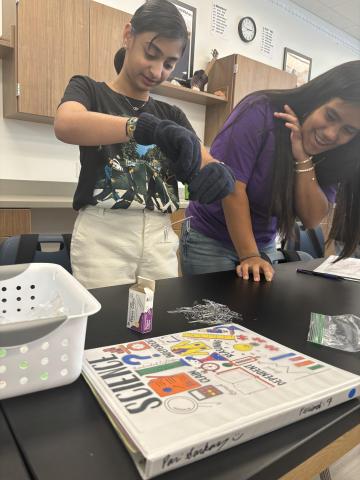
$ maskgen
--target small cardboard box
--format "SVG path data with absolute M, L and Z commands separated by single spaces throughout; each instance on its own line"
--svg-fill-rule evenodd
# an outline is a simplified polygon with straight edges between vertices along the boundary
M 155 281 L 138 276 L 136 284 L 132 285 L 129 289 L 128 311 L 127 318 L 127 327 L 141 333 L 147 333 L 152 330 L 153 308 L 155 285 Z

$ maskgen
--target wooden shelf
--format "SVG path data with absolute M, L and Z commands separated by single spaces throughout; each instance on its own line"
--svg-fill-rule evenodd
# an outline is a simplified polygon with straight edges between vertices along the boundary
M 4 39 L 5 38 L 0 38 L 0 58 L 4 58 L 8 55 L 9 55 L 13 48 L 11 45 L 10 40 Z
M 171 98 L 175 98 L 179 100 L 190 102 L 195 104 L 208 105 L 224 103 L 227 103 L 227 99 L 222 97 L 217 96 L 213 94 L 205 92 L 201 92 L 180 86 L 174 85 L 169 82 L 164 82 L 164 83 L 156 87 L 152 91 L 152 93 L 159 95 L 165 96 Z

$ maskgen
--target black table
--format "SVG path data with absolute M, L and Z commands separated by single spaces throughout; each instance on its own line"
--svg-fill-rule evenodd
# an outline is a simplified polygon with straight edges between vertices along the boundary
M 128 296 L 128 286 L 109 287 L 92 291 L 102 304 L 102 311 L 89 318 L 86 342 L 86 349 L 196 328 L 204 325 L 186 323 L 183 315 L 166 313 L 180 306 L 188 306 L 203 299 L 209 299 L 228 305 L 231 309 L 242 313 L 244 326 L 301 352 L 360 375 L 360 353 L 347 353 L 306 342 L 311 312 L 338 314 L 349 313 L 360 314 L 360 284 L 296 274 L 297 263 L 290 263 L 277 266 L 274 281 L 257 283 L 244 281 L 231 272 L 226 272 L 158 281 L 156 285 L 153 330 L 150 334 L 142 336 L 125 328 Z M 32 477 L 42 480 L 84 479 L 129 480 L 140 478 L 126 450 L 82 378 L 71 385 L 3 401 L 2 405 Z M 270 480 L 279 478 L 345 434 L 352 433 L 348 449 L 360 441 L 360 401 L 356 399 L 314 416 L 195 463 L 163 475 L 162 479 L 202 478 L 228 480 Z M 312 261 L 305 266 L 309 268 L 320 262 Z
M 0 407 L 0 480 L 30 480 L 30 476 L 24 463 L 20 451 L 17 446 L 14 438 L 8 425 L 4 413 Z

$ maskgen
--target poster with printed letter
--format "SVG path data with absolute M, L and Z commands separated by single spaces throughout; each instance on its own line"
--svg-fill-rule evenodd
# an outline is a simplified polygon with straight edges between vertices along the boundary
M 237 324 L 226 324 L 89 350 L 85 351 L 83 374 L 91 389 L 129 451 L 142 478 L 147 479 L 215 454 L 291 423 L 296 422 L 356 397 L 360 395 L 360 377 L 290 349 Z

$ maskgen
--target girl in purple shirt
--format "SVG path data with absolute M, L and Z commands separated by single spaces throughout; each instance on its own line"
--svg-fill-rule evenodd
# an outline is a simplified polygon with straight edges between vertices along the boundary
M 183 229 L 180 251 L 182 270 L 184 274 L 195 274 L 234 269 L 240 277 L 248 280 L 250 271 L 255 281 L 259 281 L 261 272 L 269 282 L 273 276 L 272 266 L 261 257 L 261 252 L 268 252 L 275 249 L 275 236 L 278 231 L 282 237 L 291 235 L 295 217 L 299 217 L 307 229 L 316 227 L 329 211 L 336 198 L 336 205 L 330 238 L 340 236 L 345 240 L 341 257 L 349 256 L 356 247 L 360 238 L 360 61 L 353 61 L 335 67 L 297 89 L 264 91 L 249 95 L 236 106 L 212 144 L 211 155 L 231 167 L 237 180 L 235 191 L 222 200 L 208 205 L 191 202 L 185 216 L 191 216 L 191 229 Z

